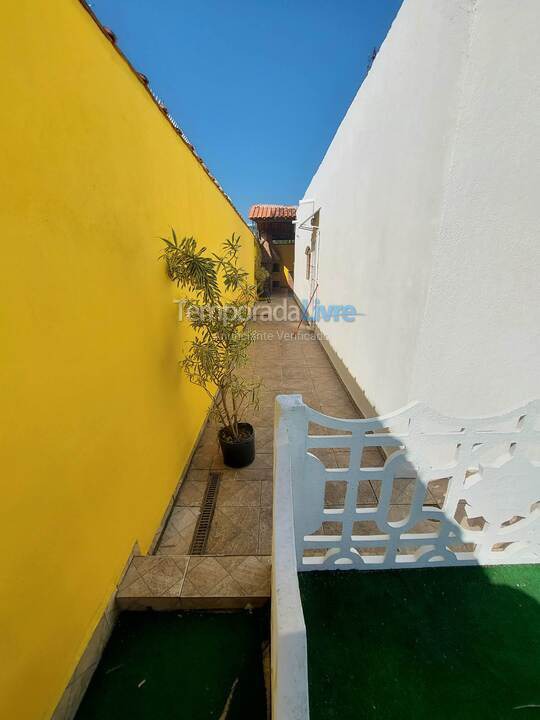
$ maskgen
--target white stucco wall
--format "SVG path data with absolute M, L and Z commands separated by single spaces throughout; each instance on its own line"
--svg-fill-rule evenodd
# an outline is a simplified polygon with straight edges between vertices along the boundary
M 446 186 L 440 231 L 434 244 L 432 272 L 409 393 L 413 397 L 427 397 L 438 407 L 449 412 L 493 413 L 540 396 L 540 3 L 536 0 L 482 0 L 476 5 L 461 110 L 455 137 L 452 164 Z
M 353 102 L 305 195 L 320 211 L 319 301 L 326 304 L 354 304 L 361 314 L 354 323 L 321 323 L 323 332 L 378 412 L 389 412 L 413 400 L 425 400 L 444 413 L 467 415 L 496 413 L 540 395 L 540 245 L 538 235 L 540 203 L 535 203 L 540 187 L 540 135 L 537 122 L 540 115 L 540 52 L 536 38 L 540 20 L 540 1 L 531 0 L 406 0 L 369 74 Z M 306 297 L 304 250 L 310 234 L 297 230 L 295 288 L 297 296 Z

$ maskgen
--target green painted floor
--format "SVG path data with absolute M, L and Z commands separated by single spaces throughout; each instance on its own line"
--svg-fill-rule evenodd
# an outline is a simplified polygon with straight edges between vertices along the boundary
M 77 720 L 217 720 L 221 717 L 234 682 L 238 678 L 226 720 L 266 720 L 266 705 L 261 646 L 268 637 L 268 614 L 267 609 L 253 612 L 213 613 L 175 613 L 125 612 L 120 617 L 76 717 Z
M 410 720 L 484 720 L 540 718 L 540 564 L 486 568 L 472 567 L 364 572 L 313 572 L 300 574 L 300 586 L 308 636 L 309 678 L 311 720 L 358 720 L 366 718 Z

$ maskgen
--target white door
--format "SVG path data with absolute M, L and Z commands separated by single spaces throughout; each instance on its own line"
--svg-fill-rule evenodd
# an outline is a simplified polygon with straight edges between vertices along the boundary
M 315 201 L 310 199 L 304 199 L 298 205 L 296 216 L 295 251 L 295 266 L 297 270 L 295 274 L 294 285 L 295 294 L 307 306 L 311 298 L 309 311 L 312 312 L 316 296 L 318 272 L 319 233 L 318 224 L 319 213 L 316 209 Z M 300 268 L 305 268 L 301 272 Z
M 318 281 L 318 276 L 319 224 L 319 210 L 312 217 L 310 222 L 311 226 L 310 255 L 310 286 L 309 299 L 311 299 L 310 311 L 313 309 L 317 293 Z

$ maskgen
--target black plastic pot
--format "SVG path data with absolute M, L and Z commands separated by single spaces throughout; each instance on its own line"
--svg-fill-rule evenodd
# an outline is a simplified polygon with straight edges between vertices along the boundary
M 255 433 L 253 427 L 248 423 L 239 423 L 238 425 L 240 430 L 248 434 L 247 436 L 237 441 L 231 440 L 225 428 L 221 428 L 218 433 L 219 441 L 223 456 L 224 462 L 227 466 L 235 468 L 245 467 L 251 464 L 255 458 Z

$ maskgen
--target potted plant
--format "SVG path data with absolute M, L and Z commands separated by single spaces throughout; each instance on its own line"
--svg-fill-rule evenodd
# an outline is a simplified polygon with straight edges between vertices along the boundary
M 252 307 L 257 298 L 257 287 L 249 281 L 249 274 L 239 266 L 240 237 L 234 235 L 223 242 L 221 254 L 209 253 L 205 247 L 199 247 L 193 237 L 186 237 L 179 241 L 172 229 L 172 239 L 164 238 L 165 248 L 162 257 L 166 263 L 168 276 L 189 294 L 183 303 L 188 321 L 194 332 L 194 339 L 186 343 L 186 352 L 180 364 L 190 381 L 203 389 L 212 400 L 212 412 L 221 425 L 218 436 L 225 464 L 237 468 L 249 465 L 255 458 L 255 433 L 252 425 L 241 420 L 248 408 L 258 409 L 260 380 L 249 380 L 242 372 L 248 361 L 247 349 L 254 342 L 255 334 L 247 325 Z

